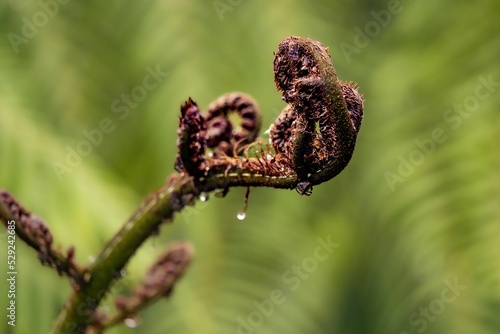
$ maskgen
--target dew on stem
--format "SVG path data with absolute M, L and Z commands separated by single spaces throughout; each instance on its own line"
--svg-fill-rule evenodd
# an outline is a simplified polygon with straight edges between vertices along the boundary
M 246 217 L 246 212 L 247 211 L 243 210 L 239 212 L 238 211 L 237 218 L 237 219 L 241 221 L 245 219 Z
M 124 318 L 124 323 L 127 327 L 132 328 L 136 328 L 138 326 L 139 322 L 136 318 L 130 317 L 125 319 Z
M 199 197 L 200 201 L 205 202 L 209 199 L 209 193 L 205 192 L 202 192 Z

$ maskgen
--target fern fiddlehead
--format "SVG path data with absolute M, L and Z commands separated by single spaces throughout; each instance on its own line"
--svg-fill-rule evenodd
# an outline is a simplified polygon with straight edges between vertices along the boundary
M 256 139 L 261 119 L 257 104 L 247 95 L 240 93 L 231 93 L 218 98 L 208 109 L 208 116 L 202 116 L 195 103 L 190 99 L 183 107 L 178 145 L 179 149 L 178 161 L 176 169 L 197 177 L 202 181 L 219 176 L 225 178 L 228 185 L 267 186 L 281 188 L 295 188 L 301 194 L 310 195 L 313 186 L 329 180 L 342 171 L 351 159 L 363 115 L 363 101 L 354 84 L 339 82 L 327 48 L 318 42 L 307 38 L 293 36 L 287 38 L 280 43 L 274 59 L 274 70 L 276 87 L 282 93 L 283 99 L 288 104 L 270 128 L 270 139 L 274 154 L 261 150 L 262 154 L 256 157 L 242 157 L 235 155 L 239 145 L 249 144 Z M 235 110 L 242 119 L 239 131 L 236 127 L 228 117 L 228 110 Z M 214 153 L 210 156 L 206 156 L 206 147 L 214 148 Z M 193 108 L 197 109 L 195 114 L 183 111 Z M 198 150 L 187 150 L 194 147 Z

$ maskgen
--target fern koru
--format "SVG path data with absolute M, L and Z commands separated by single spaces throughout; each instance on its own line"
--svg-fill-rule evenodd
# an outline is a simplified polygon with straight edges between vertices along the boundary
M 281 41 L 274 59 L 274 72 L 277 89 L 282 92 L 283 100 L 288 103 L 269 130 L 270 146 L 255 141 L 261 125 L 261 116 L 256 102 L 250 97 L 242 93 L 231 93 L 220 97 L 210 105 L 205 115 L 201 114 L 197 104 L 190 98 L 181 108 L 178 144 L 179 151 L 175 167 L 178 172 L 190 174 L 202 185 L 205 180 L 218 176 L 228 179 L 228 184 L 233 184 L 294 188 L 302 195 L 311 195 L 312 186 L 327 181 L 342 171 L 351 159 L 363 115 L 363 100 L 355 85 L 339 81 L 327 49 L 320 43 L 310 39 L 292 36 Z M 229 118 L 230 111 L 242 118 L 239 126 Z M 257 156 L 249 157 L 246 150 L 257 145 Z

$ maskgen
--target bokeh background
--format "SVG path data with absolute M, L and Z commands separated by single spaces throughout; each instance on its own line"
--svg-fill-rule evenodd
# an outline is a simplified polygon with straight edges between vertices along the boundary
M 88 264 L 147 194 L 160 186 L 173 170 L 179 105 L 190 96 L 203 107 L 224 92 L 243 91 L 257 98 L 263 111 L 265 125 L 272 123 L 284 104 L 274 86 L 272 69 L 273 53 L 284 36 L 297 35 L 314 38 L 329 46 L 340 79 L 358 82 L 365 99 L 365 116 L 353 159 L 347 169 L 332 181 L 315 187 L 312 197 L 302 197 L 292 190 L 252 189 L 246 220 L 235 218 L 243 206 L 244 189 L 232 189 L 225 199 L 212 198 L 187 209 L 144 246 L 127 267 L 128 275 L 113 291 L 127 294 L 164 246 L 176 240 L 189 240 L 196 250 L 195 259 L 170 299 L 161 301 L 140 314 L 141 322 L 135 330 L 122 325 L 108 333 L 376 333 L 380 334 L 447 333 L 500 333 L 500 194 L 499 190 L 500 94 L 500 2 L 492 0 L 473 1 L 249 1 L 110 1 L 2 0 L 0 6 L 0 187 L 8 189 L 35 214 L 45 219 L 61 248 L 75 245 L 79 262 Z M 0 275 L 1 333 L 47 333 L 70 291 L 69 282 L 38 263 L 34 251 L 17 242 L 17 327 L 9 327 L 4 313 L 7 304 L 5 274 Z M 313 259 L 319 238 L 337 245 L 327 258 Z M 104 119 L 108 132 L 94 138 L 95 144 L 85 146 L 86 134 L 98 131 Z M 6 235 L 2 231 L 0 271 L 6 273 Z M 156 70 L 158 85 L 144 91 L 143 79 Z M 281 303 L 268 306 L 274 290 L 282 291 Z M 67 161 L 70 150 L 86 152 L 86 156 Z M 111 298 L 102 307 L 112 308 Z M 129 102 L 121 99 L 127 94 L 132 96 Z

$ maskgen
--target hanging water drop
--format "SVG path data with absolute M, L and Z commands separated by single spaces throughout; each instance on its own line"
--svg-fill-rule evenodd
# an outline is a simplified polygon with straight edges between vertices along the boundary
M 132 318 L 129 317 L 124 320 L 124 323 L 127 327 L 132 328 L 136 328 L 138 325 L 138 321 L 136 319 Z
M 240 221 L 244 220 L 246 217 L 246 213 L 248 206 L 248 202 L 250 191 L 250 187 L 247 187 L 247 189 L 244 198 L 244 207 L 242 211 L 238 212 L 237 217 Z
M 201 193 L 200 194 L 199 199 L 203 202 L 207 201 L 209 198 L 209 193 L 203 192 Z
M 237 216 L 238 220 L 242 220 L 241 221 L 245 219 L 246 217 L 246 211 L 241 211 L 239 212 L 238 212 Z

